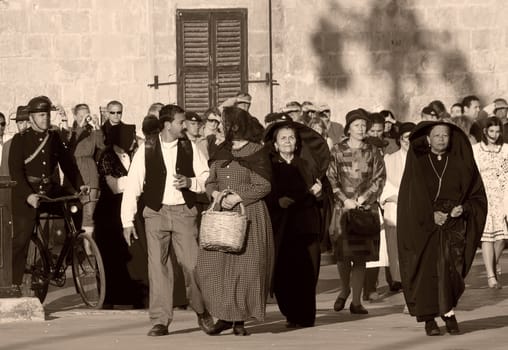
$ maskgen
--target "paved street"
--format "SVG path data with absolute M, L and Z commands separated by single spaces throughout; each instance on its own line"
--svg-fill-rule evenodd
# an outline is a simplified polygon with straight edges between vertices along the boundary
M 457 314 L 462 334 L 457 336 L 444 335 L 439 337 L 426 337 L 422 324 L 417 324 L 413 318 L 403 313 L 403 294 L 386 294 L 386 283 L 381 275 L 382 301 L 375 303 L 365 303 L 370 315 L 362 316 L 352 316 L 347 309 L 337 313 L 331 309 L 340 285 L 335 266 L 323 266 L 318 287 L 318 313 L 316 327 L 289 331 L 285 327 L 285 320 L 280 314 L 276 305 L 268 304 L 266 321 L 262 323 L 249 322 L 247 328 L 251 335 L 247 337 L 236 337 L 229 331 L 220 336 L 212 337 L 201 332 L 197 327 L 195 314 L 191 311 L 177 310 L 170 328 L 170 335 L 158 338 L 147 337 L 146 333 L 150 327 L 146 311 L 130 310 L 92 310 L 84 308 L 72 285 L 65 288 L 52 290 L 45 305 L 47 313 L 46 322 L 25 322 L 0 324 L 0 350 L 47 349 L 55 350 L 104 349 L 202 349 L 370 349 L 383 350 L 406 349 L 506 349 L 508 342 L 508 252 L 505 252 L 502 267 L 505 272 L 502 281 L 506 288 L 499 290 L 491 290 L 486 287 L 486 277 L 479 253 L 476 258 L 472 271 L 467 280 L 467 289 L 457 309 Z M 443 321 L 437 320 L 443 332 Z

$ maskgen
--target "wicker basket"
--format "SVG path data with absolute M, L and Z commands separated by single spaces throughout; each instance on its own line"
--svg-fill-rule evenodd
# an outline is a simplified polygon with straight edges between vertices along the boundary
M 217 205 L 220 209 L 220 203 L 224 196 L 232 192 L 222 192 L 221 195 L 217 196 L 210 208 L 202 213 L 200 232 L 199 239 L 201 248 L 209 250 L 232 253 L 240 252 L 243 248 L 247 226 L 247 219 L 244 205 L 240 202 L 240 213 L 232 211 L 224 211 L 216 210 Z

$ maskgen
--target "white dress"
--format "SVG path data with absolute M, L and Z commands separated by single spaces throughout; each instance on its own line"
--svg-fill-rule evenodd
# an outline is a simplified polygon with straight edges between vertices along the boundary
M 508 146 L 505 144 L 497 146 L 495 150 L 489 150 L 483 142 L 479 142 L 473 146 L 474 157 L 483 181 L 488 201 L 488 212 L 484 232 L 480 241 L 487 242 L 492 242 L 503 239 L 508 239 L 507 225 L 506 220 L 507 215 L 505 204 L 508 191 Z

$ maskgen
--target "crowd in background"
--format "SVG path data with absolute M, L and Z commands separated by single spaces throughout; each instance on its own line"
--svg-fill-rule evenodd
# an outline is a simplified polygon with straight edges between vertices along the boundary
M 179 269 L 189 302 L 198 315 L 199 327 L 212 336 L 232 327 L 235 335 L 248 335 L 243 323 L 252 318 L 263 321 L 267 295 L 274 295 L 289 328 L 312 327 L 316 319 L 316 293 L 321 253 L 331 253 L 336 260 L 342 287 L 332 308 L 341 312 L 351 294 L 350 313 L 368 314 L 361 301 L 377 301 L 379 268 L 383 266 L 390 292 L 404 292 L 409 313 L 424 322 L 427 335 L 437 335 L 435 316 L 442 316 L 450 333 L 459 331 L 453 310 L 463 290 L 463 280 L 471 265 L 471 256 L 480 244 L 489 288 L 501 288 L 499 260 L 507 238 L 508 148 L 508 103 L 500 97 L 482 108 L 479 98 L 470 95 L 448 109 L 437 99 L 423 108 L 419 118 L 398 117 L 388 110 L 372 111 L 360 108 L 347 112 L 344 126 L 334 121 L 329 105 L 292 101 L 264 118 L 265 126 L 248 113 L 252 100 L 250 94 L 241 92 L 202 114 L 158 102 L 150 106 L 142 124 L 143 139 L 136 136 L 135 126 L 122 123 L 123 105 L 118 100 L 107 103 L 102 124 L 85 103 L 73 107 L 73 125 L 67 126 L 66 112 L 43 95 L 18 108 L 15 118 L 21 136 L 39 128 L 34 114 L 56 109 L 63 126 L 49 126 L 72 156 L 82 179 L 72 182 L 61 168 L 54 175 L 64 188 L 88 186 L 90 193 L 83 205 L 82 230 L 96 238 L 106 267 L 106 309 L 123 304 L 149 308 L 153 327 L 148 335 L 165 335 L 172 318 L 173 294 L 179 282 L 172 277 Z M 244 250 L 239 255 L 197 248 L 200 214 L 223 192 L 222 207 L 228 210 L 238 210 L 240 201 L 245 207 L 249 226 Z M 13 153 L 8 142 L 2 143 L 1 174 L 8 176 Z M 352 236 L 353 213 L 373 221 L 373 225 Z M 5 116 L 0 113 L 0 139 L 5 129 Z M 422 299 L 436 305 L 430 309 L 422 306 Z M 418 255 L 426 264 L 409 259 Z M 416 221 L 426 223 L 416 230 Z M 219 320 L 211 324 L 211 315 Z

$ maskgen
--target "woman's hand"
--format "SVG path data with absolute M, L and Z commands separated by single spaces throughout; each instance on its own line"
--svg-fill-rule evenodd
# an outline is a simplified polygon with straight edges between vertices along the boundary
M 440 211 L 435 211 L 434 214 L 434 220 L 436 225 L 441 226 L 444 224 L 448 217 L 448 214 Z
M 450 211 L 450 215 L 453 219 L 454 218 L 461 216 L 463 213 L 463 206 L 461 205 L 459 205 L 455 207 Z
M 312 194 L 316 197 L 319 197 L 321 194 L 322 188 L 322 184 L 320 180 L 318 179 L 316 179 L 316 181 L 309 190 L 311 194 Z
M 344 202 L 344 208 L 347 210 L 353 209 L 357 208 L 358 204 L 355 200 L 351 199 L 346 199 Z
M 233 208 L 235 206 L 242 201 L 242 199 L 238 194 L 234 193 L 229 193 L 231 194 L 226 195 L 222 200 L 221 206 L 225 209 L 229 210 Z
M 285 197 L 287 196 L 279 198 L 278 202 L 280 207 L 285 209 L 287 208 L 295 202 L 294 200 L 289 197 Z

